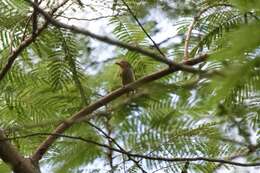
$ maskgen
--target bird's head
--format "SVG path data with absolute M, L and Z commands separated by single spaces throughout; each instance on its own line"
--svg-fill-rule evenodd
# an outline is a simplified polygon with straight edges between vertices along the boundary
M 120 66 L 120 67 L 124 69 L 127 68 L 131 68 L 131 66 L 127 61 L 123 60 L 120 61 L 115 63 L 116 64 Z

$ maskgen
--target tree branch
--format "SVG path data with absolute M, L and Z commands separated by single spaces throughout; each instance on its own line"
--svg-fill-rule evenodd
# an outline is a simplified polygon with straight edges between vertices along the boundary
M 167 68 L 165 69 L 160 71 L 144 77 L 136 81 L 114 91 L 96 101 L 88 106 L 87 106 L 79 111 L 63 122 L 52 132 L 55 134 L 60 134 L 62 133 L 69 128 L 76 122 L 80 121 L 82 119 L 87 120 L 91 119 L 93 115 L 91 115 L 92 112 L 105 105 L 119 97 L 124 94 L 136 88 L 145 84 L 161 78 L 171 73 L 175 72 L 179 70 L 178 68 Z M 32 156 L 32 158 L 35 162 L 39 161 L 46 152 L 51 145 L 56 140 L 57 136 L 54 136 L 50 135 L 44 140 L 36 150 Z M 197 64 L 206 60 L 207 56 L 208 55 L 203 55 L 199 57 L 183 63 L 181 64 L 189 65 L 193 65 Z
M 11 166 L 12 170 L 16 173 L 38 173 L 40 172 L 38 167 L 33 164 L 30 159 L 27 159 L 22 156 L 18 151 L 10 142 L 5 139 L 7 139 L 3 131 L 0 128 L 0 156 L 2 160 L 6 163 Z
M 246 167 L 260 166 L 260 163 L 245 163 L 235 162 L 223 159 L 209 158 L 205 157 L 179 158 L 178 157 L 174 158 L 166 157 L 150 156 L 139 154 L 134 154 L 127 151 L 123 151 L 119 149 L 113 148 L 108 145 L 99 143 L 95 141 L 84 138 L 77 136 L 72 136 L 60 134 L 52 133 L 33 133 L 31 134 L 22 136 L 18 136 L 13 138 L 8 138 L 0 139 L 0 142 L 3 141 L 16 139 L 21 138 L 26 138 L 36 136 L 51 136 L 60 137 L 77 140 L 96 145 L 100 147 L 109 149 L 119 153 L 121 153 L 131 157 L 143 158 L 143 159 L 160 161 L 171 162 L 185 162 L 204 161 L 209 162 L 226 164 L 231 165 L 237 166 Z
M 23 41 L 21 43 L 16 49 L 12 51 L 11 55 L 7 58 L 8 60 L 4 67 L 1 69 L 0 74 L 0 81 L 2 80 L 11 68 L 13 64 L 16 59 L 24 49 L 28 47 L 42 31 L 46 28 L 47 24 L 46 22 L 36 33 L 35 31 L 35 34 L 27 38 Z
M 150 57 L 156 60 L 164 63 L 170 66 L 171 67 L 178 68 L 176 69 L 180 70 L 193 73 L 201 73 L 205 72 L 201 70 L 195 69 L 184 64 L 182 64 L 176 63 L 157 54 L 151 51 L 149 51 L 140 47 L 131 45 L 112 39 L 105 36 L 101 36 L 91 32 L 82 28 L 77 27 L 72 25 L 68 25 L 58 21 L 54 19 L 47 13 L 31 1 L 29 0 L 24 0 L 30 3 L 33 7 L 37 8 L 38 12 L 42 14 L 51 24 L 57 27 L 68 29 L 73 32 L 82 34 L 98 40 L 106 43 L 128 49 L 128 50 L 137 52 Z
M 1 69 L 0 74 L 0 81 L 2 80 L 11 68 L 13 64 L 16 59 L 24 49 L 26 49 L 40 34 L 47 26 L 49 22 L 50 21 L 45 21 L 43 25 L 33 34 L 29 37 L 23 40 L 20 44 L 16 49 L 12 51 L 11 55 L 6 59 L 8 59 L 7 62 L 3 68 Z M 50 14 L 52 14 L 56 12 L 60 7 L 67 3 L 68 0 L 64 0 L 63 2 L 52 10 Z

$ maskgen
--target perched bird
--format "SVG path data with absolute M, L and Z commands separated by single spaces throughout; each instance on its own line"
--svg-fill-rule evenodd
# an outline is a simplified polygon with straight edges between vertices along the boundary
M 126 61 L 125 60 L 121 60 L 121 61 L 115 63 L 121 67 L 121 71 L 120 75 L 122 79 L 122 82 L 123 86 L 128 84 L 134 81 L 135 79 L 134 73 L 132 68 L 130 64 Z

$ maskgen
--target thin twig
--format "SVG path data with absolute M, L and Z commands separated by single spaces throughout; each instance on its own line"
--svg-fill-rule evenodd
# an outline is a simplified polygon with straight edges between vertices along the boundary
M 26 37 L 26 32 L 32 18 L 32 15 L 30 15 L 27 20 L 25 25 L 24 30 L 21 41 L 25 41 L 24 40 Z
M 179 37 L 179 35 L 176 35 L 169 37 L 163 40 L 157 44 L 159 46 L 163 44 L 164 44 L 172 39 L 177 38 L 175 37 Z
M 101 61 L 93 61 L 91 62 L 87 65 L 86 65 L 85 69 L 89 68 L 89 67 L 97 65 L 106 63 L 112 61 L 113 61 L 117 58 L 108 58 L 108 59 Z
M 65 16 L 63 15 L 59 15 L 59 17 L 66 18 L 64 19 L 71 20 L 76 20 L 89 21 L 93 21 L 107 18 L 114 17 L 124 16 L 124 14 L 117 14 L 113 15 L 110 15 L 102 16 L 94 18 L 88 18 L 90 19 L 84 18 L 70 17 Z
M 154 46 L 162 56 L 166 58 L 166 57 L 162 51 L 161 51 L 159 47 L 151 37 L 142 25 L 140 21 L 139 21 L 137 17 L 126 2 L 123 0 L 121 0 L 127 8 L 130 13 L 135 20 L 146 35 L 152 42 Z

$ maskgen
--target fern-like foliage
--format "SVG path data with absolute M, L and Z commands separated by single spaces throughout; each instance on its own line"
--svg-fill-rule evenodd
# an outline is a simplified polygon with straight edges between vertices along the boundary
M 109 19 L 109 26 L 113 28 L 111 35 L 117 40 L 160 54 L 151 40 L 142 29 L 134 17 L 138 19 L 146 31 L 152 38 L 156 33 L 157 23 L 149 18 L 156 9 L 165 15 L 176 27 L 181 41 L 177 43 L 171 42 L 164 46 L 158 46 L 166 57 L 177 62 L 183 61 L 184 45 L 188 27 L 197 13 L 204 10 L 195 21 L 189 42 L 189 53 L 190 59 L 202 53 L 209 53 L 208 61 L 193 67 L 208 71 L 207 75 L 201 74 L 191 74 L 184 72 L 177 72 L 140 87 L 129 95 L 124 95 L 96 110 L 91 115 L 91 122 L 94 126 L 83 120 L 74 124 L 65 134 L 91 140 L 119 150 L 123 148 L 127 152 L 155 157 L 180 158 L 195 157 L 218 158 L 232 160 L 232 156 L 242 156 L 247 162 L 255 162 L 260 159 L 254 147 L 259 145 L 260 113 L 260 75 L 259 6 L 259 2 L 254 1 L 246 2 L 239 0 L 220 0 L 178 1 L 174 3 L 166 1 L 140 1 L 124 0 L 136 16 L 130 14 L 124 3 L 117 1 L 102 2 L 97 0 L 98 5 L 107 7 L 110 2 L 112 11 L 117 12 L 122 12 L 123 16 L 114 16 Z M 122 86 L 118 67 L 114 63 L 123 59 L 128 61 L 132 66 L 137 79 L 168 67 L 167 66 L 139 53 L 130 51 L 120 48 L 116 48 L 111 61 L 107 61 L 97 69 L 87 63 L 95 61 L 91 51 L 86 53 L 86 47 L 92 47 L 92 40 L 60 28 L 49 25 L 34 42 L 21 53 L 4 79 L 0 81 L 0 124 L 7 136 L 15 138 L 20 136 L 39 132 L 50 133 L 62 122 L 66 119 L 101 97 Z M 128 156 L 110 149 L 81 141 L 60 136 L 44 156 L 40 166 L 50 167 L 52 172 L 141 172 L 141 167 L 148 172 L 181 172 L 186 162 L 168 162 L 161 160 L 153 160 Z M 17 0 L 0 1 L 0 34 L 1 68 L 5 65 L 12 49 L 18 46 L 24 38 L 31 33 L 31 24 L 30 17 L 32 10 L 25 2 Z M 16 139 L 11 142 L 19 149 L 21 154 L 29 157 L 47 136 L 40 135 L 35 137 Z M 210 173 L 222 168 L 221 163 L 199 161 L 189 163 L 188 172 Z M 78 7 L 82 10 L 86 7 L 91 10 L 96 10 L 96 6 L 82 5 L 80 1 L 71 1 L 72 7 Z M 0 172 L 10 172 L 2 161 L 0 167 Z M 46 7 L 51 7 L 55 1 L 46 1 Z M 78 8 L 73 8 L 71 13 L 80 12 Z M 42 24 L 43 17 L 38 24 Z

